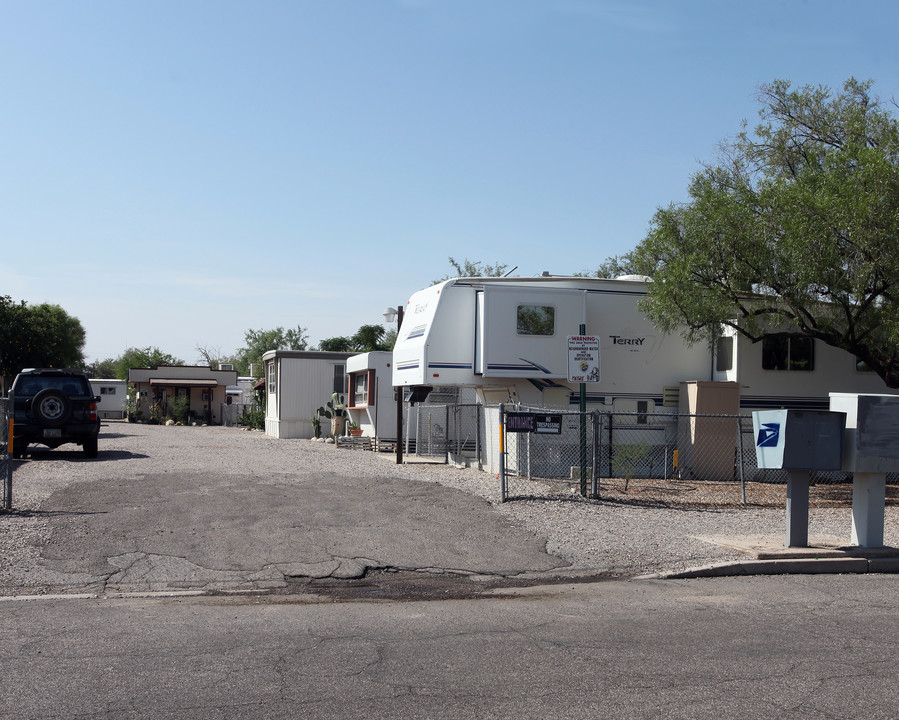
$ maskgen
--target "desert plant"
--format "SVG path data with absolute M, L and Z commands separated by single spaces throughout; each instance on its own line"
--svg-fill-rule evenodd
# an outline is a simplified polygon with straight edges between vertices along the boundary
M 265 409 L 258 406 L 254 406 L 252 407 L 244 408 L 240 418 L 240 423 L 245 426 L 260 430 L 264 429 L 265 425 Z

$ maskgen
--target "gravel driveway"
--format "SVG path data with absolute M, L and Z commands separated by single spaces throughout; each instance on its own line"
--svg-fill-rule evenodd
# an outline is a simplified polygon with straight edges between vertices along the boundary
M 108 421 L 100 436 L 100 458 L 86 461 L 74 445 L 51 451 L 36 450 L 33 458 L 15 465 L 12 513 L 0 514 L 0 584 L 8 589 L 28 584 L 29 572 L 36 567 L 51 536 L 54 520 L 53 493 L 90 483 L 171 472 L 255 478 L 278 477 L 289 480 L 292 474 L 329 473 L 356 479 L 392 477 L 442 485 L 482 498 L 512 526 L 536 538 L 549 554 L 564 561 L 568 572 L 605 573 L 628 577 L 649 573 L 679 570 L 746 557 L 710 539 L 753 538 L 782 544 L 785 525 L 782 487 L 766 490 L 765 502 L 771 506 L 723 503 L 684 491 L 687 501 L 670 500 L 671 488 L 654 497 L 651 488 L 632 487 L 627 493 L 611 485 L 603 489 L 602 500 L 585 500 L 575 495 L 550 500 L 536 499 L 499 503 L 499 482 L 494 475 L 476 470 L 413 462 L 397 467 L 393 455 L 345 449 L 307 440 L 276 440 L 258 432 L 222 427 L 164 427 Z M 809 534 L 810 544 L 845 545 L 850 541 L 851 514 L 847 503 L 829 503 L 811 510 Z M 887 507 L 885 543 L 899 546 L 897 507 Z

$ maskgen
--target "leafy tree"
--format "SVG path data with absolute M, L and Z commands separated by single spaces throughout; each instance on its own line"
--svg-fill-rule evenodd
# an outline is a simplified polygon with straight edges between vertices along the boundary
M 286 329 L 279 327 L 269 330 L 256 330 L 250 329 L 245 332 L 246 347 L 239 349 L 234 357 L 235 368 L 240 375 L 248 376 L 252 365 L 255 377 L 262 377 L 262 355 L 269 350 L 307 350 L 308 340 L 305 328 L 300 326 Z
M 376 324 L 371 324 L 367 325 L 362 325 L 351 338 L 352 349 L 358 352 L 367 352 L 386 349 L 382 342 L 386 334 L 386 330 L 383 326 Z
M 349 337 L 339 336 L 322 340 L 319 344 L 319 350 L 337 352 L 358 352 L 358 353 L 392 349 L 396 340 L 396 331 L 388 331 L 382 326 L 377 324 L 361 325 L 354 335 Z
M 689 341 L 713 337 L 726 325 L 754 341 L 773 331 L 810 337 L 852 353 L 878 374 L 889 387 L 899 387 L 899 308 L 895 291 L 899 284 L 899 124 L 888 108 L 870 94 L 871 83 L 849 79 L 838 94 L 828 88 L 807 86 L 794 91 L 787 81 L 776 81 L 760 88 L 761 122 L 752 135 L 745 124 L 736 138 L 723 144 L 719 162 L 697 171 L 689 186 L 690 202 L 657 210 L 647 236 L 632 254 L 637 271 L 654 277 L 642 307 L 662 330 L 681 330 Z
M 4 384 L 24 367 L 81 367 L 84 363 L 83 349 L 86 337 L 85 330 L 78 319 L 69 315 L 60 305 L 42 304 L 29 306 L 25 301 L 15 302 L 7 295 L 0 298 L 0 374 L 4 379 Z
M 104 360 L 98 360 L 85 366 L 85 371 L 90 378 L 112 378 L 117 377 L 118 369 L 118 359 L 112 358 L 108 358 Z
M 623 275 L 637 274 L 634 263 L 633 253 L 625 253 L 627 254 L 608 257 L 594 272 L 582 272 L 574 273 L 574 276 L 583 277 L 592 277 L 613 279 Z
M 335 352 L 346 352 L 351 351 L 352 347 L 350 338 L 343 336 L 339 336 L 335 337 L 323 339 L 319 342 L 318 349 L 322 351 Z
M 466 258 L 460 263 L 456 261 L 452 256 L 447 259 L 455 272 L 450 273 L 435 281 L 431 284 L 436 284 L 455 277 L 501 277 L 507 274 L 508 265 L 497 263 L 493 265 L 485 264 L 478 261 L 471 261 Z
M 116 377 L 123 379 L 128 379 L 128 370 L 132 368 L 153 368 L 166 365 L 173 366 L 184 366 L 184 361 L 162 351 L 158 347 L 132 348 L 127 349 L 116 361 Z

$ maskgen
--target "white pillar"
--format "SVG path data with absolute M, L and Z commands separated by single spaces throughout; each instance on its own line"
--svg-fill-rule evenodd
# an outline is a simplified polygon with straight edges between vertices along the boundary
M 883 547 L 885 504 L 885 473 L 855 472 L 853 478 L 852 533 L 852 544 L 862 547 Z

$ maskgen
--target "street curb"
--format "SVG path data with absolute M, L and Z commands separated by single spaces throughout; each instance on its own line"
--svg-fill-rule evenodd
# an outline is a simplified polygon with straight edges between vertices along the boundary
M 634 579 L 678 579 L 787 574 L 852 574 L 875 573 L 899 573 L 899 557 L 883 558 L 822 558 L 757 560 L 721 563 L 678 571 L 641 576 Z

